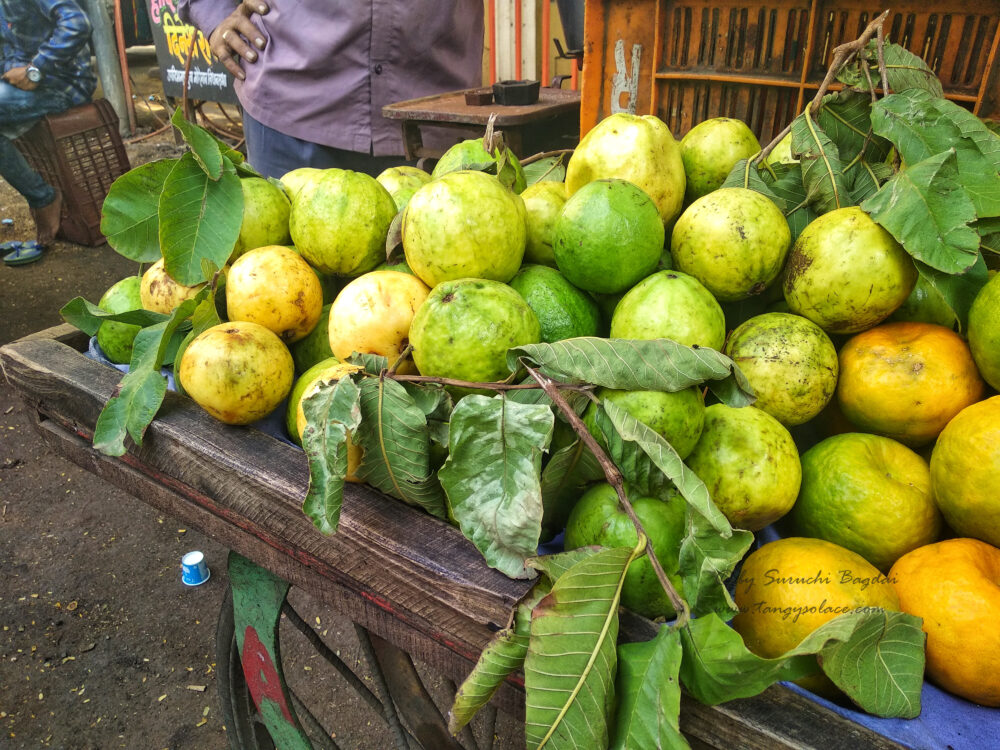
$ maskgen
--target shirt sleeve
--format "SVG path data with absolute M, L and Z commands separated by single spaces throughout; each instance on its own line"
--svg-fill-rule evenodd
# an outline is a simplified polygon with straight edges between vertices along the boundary
M 91 25 L 86 15 L 75 0 L 38 0 L 38 5 L 53 23 L 54 29 L 52 34 L 41 46 L 32 60 L 33 65 L 48 74 L 62 65 L 69 64 L 89 41 L 91 34 Z
M 205 37 L 209 37 L 216 27 L 237 7 L 238 3 L 233 0 L 178 0 L 178 13 L 180 20 L 193 25 L 201 31 Z

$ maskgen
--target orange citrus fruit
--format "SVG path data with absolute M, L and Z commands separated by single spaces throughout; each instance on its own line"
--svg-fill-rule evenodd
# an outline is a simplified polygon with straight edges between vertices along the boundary
M 1000 549 L 975 539 L 957 538 L 918 548 L 900 558 L 888 574 L 904 612 L 923 618 L 923 630 L 927 633 L 926 652 L 926 674 L 935 682 L 948 691 L 982 705 L 1000 707 L 1000 602 Z
M 963 409 L 981 398 L 984 386 L 968 346 L 960 336 L 947 328 L 933 324 L 914 322 L 898 322 L 878 326 L 855 336 L 844 345 L 840 353 L 840 375 L 836 397 L 845 416 L 861 430 L 887 436 L 911 446 L 923 445 L 933 440 L 950 420 Z
M 734 592 L 734 600 L 739 610 L 732 623 L 750 651 L 765 658 L 778 657 L 796 646 L 817 628 L 835 617 L 863 608 L 876 607 L 895 611 L 899 610 L 899 600 L 888 579 L 878 570 L 856 553 L 824 540 L 789 536 L 764 545 L 745 558 Z M 826 693 L 833 692 L 833 685 L 823 674 L 817 674 L 799 681 L 805 688 Z
M 949 526 L 960 535 L 977 538 L 1000 547 L 1000 396 L 995 396 L 966 408 L 947 424 L 936 442 L 930 461 L 931 486 L 934 498 Z

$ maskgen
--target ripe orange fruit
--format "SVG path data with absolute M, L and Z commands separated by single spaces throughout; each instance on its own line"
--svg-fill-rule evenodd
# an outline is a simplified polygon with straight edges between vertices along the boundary
M 898 322 L 878 326 L 855 336 L 844 345 L 840 353 L 840 377 L 837 389 L 838 402 L 845 416 L 861 430 L 890 437 L 910 446 L 919 446 L 931 442 L 958 412 L 981 398 L 984 386 L 967 344 L 958 334 L 942 326 L 916 322 Z
M 948 691 L 982 705 L 1000 707 L 1000 602 L 1000 549 L 975 539 L 960 538 L 947 540 L 916 549 L 900 558 L 888 574 L 904 612 L 923 618 L 923 630 L 927 633 L 926 652 L 926 674 L 935 682 Z
M 936 442 L 930 461 L 931 486 L 935 501 L 949 526 L 960 535 L 983 540 L 994 546 L 1000 546 L 1000 396 L 996 396 L 967 407 L 948 423 Z
M 824 540 L 798 537 L 787 537 L 764 545 L 749 555 L 744 561 L 734 594 L 734 600 L 739 610 L 732 623 L 750 651 L 762 657 L 774 658 L 797 646 L 806 636 L 831 619 L 859 608 L 876 607 L 894 611 L 900 610 L 898 598 L 888 579 L 873 566 L 854 552 Z M 798 681 L 805 688 L 826 694 L 835 693 L 835 688 L 825 675 L 817 674 Z

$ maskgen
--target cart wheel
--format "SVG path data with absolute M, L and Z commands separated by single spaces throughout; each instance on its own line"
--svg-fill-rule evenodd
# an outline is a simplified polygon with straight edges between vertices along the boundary
M 371 673 L 370 683 L 366 684 L 320 637 L 287 601 L 287 583 L 271 591 L 281 592 L 276 603 L 288 624 L 302 634 L 314 651 L 336 670 L 358 696 L 388 726 L 395 750 L 487 750 L 492 747 L 493 722 L 487 728 L 489 738 L 484 748 L 480 748 L 468 727 L 461 734 L 461 743 L 447 732 L 446 722 L 427 690 L 409 655 L 386 641 L 369 634 L 363 627 L 355 626 L 362 653 Z M 267 727 L 267 719 L 258 712 L 245 677 L 239 649 L 233 591 L 244 584 L 257 585 L 262 578 L 280 581 L 267 571 L 232 553 L 230 557 L 230 587 L 222 604 L 216 634 L 217 681 L 222 714 L 232 750 L 274 750 L 275 744 Z M 302 701 L 289 689 L 292 711 L 315 750 L 340 750 L 331 736 Z M 275 615 L 274 644 L 276 661 L 281 662 L 278 620 Z M 243 601 L 247 591 L 243 589 L 236 602 Z M 255 603 L 269 607 L 256 597 Z M 253 582 L 244 578 L 248 574 L 254 577 Z M 495 712 L 488 710 L 487 715 L 495 717 Z

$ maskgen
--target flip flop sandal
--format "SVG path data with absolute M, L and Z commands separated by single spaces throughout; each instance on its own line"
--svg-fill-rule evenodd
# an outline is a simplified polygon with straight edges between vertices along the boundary
M 10 249 L 12 251 L 3 256 L 4 263 L 11 266 L 25 265 L 37 261 L 42 255 L 43 248 L 37 241 L 19 242 L 5 242 L 0 247 L 0 251 L 6 250 Z

